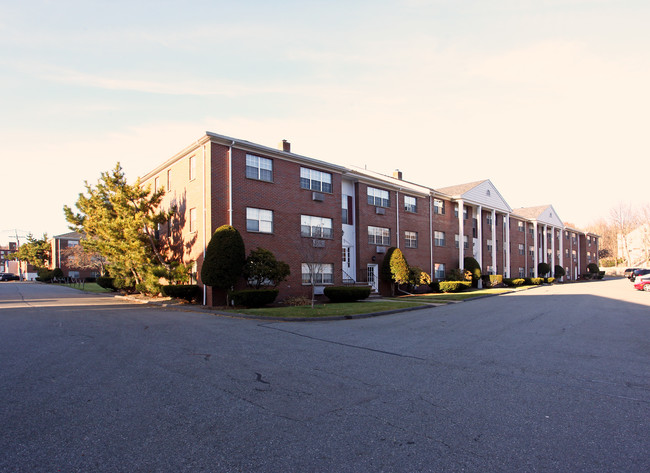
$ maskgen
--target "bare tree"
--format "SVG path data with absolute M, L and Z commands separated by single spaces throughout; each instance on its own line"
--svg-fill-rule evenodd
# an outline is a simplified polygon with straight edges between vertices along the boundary
M 645 258 L 646 263 L 650 263 L 650 204 L 646 203 L 640 207 L 638 214 L 640 229 L 642 233 L 642 242 L 644 250 Z
M 638 220 L 634 211 L 629 203 L 625 204 L 619 201 L 619 204 L 610 210 L 610 219 L 616 230 L 623 247 L 624 256 L 626 260 L 627 266 L 631 265 L 630 253 L 628 243 L 628 234 L 635 228 Z
M 600 261 L 599 264 L 602 266 L 609 266 L 605 263 L 611 260 L 611 266 L 615 266 L 617 257 L 617 231 L 615 226 L 610 222 L 603 218 L 600 219 L 590 224 L 587 228 L 587 230 L 600 236 L 599 243 L 599 250 L 598 257 Z

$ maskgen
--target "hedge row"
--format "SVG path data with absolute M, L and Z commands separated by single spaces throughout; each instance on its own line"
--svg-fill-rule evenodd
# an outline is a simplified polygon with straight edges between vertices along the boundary
M 279 289 L 248 289 L 246 290 L 234 291 L 229 293 L 229 299 L 237 306 L 242 306 L 251 308 L 262 307 L 275 301 L 279 293 Z
M 201 288 L 197 285 L 166 285 L 161 287 L 162 292 L 165 296 L 183 299 L 189 302 L 200 299 L 201 293 Z
M 439 284 L 439 288 L 441 292 L 449 293 L 452 292 L 458 292 L 467 289 L 471 288 L 472 283 L 469 281 L 441 281 L 437 284 Z
M 524 285 L 526 281 L 522 278 L 504 278 L 503 281 L 506 286 L 511 287 L 516 287 Z
M 368 298 L 371 292 L 371 286 L 329 286 L 324 288 L 324 294 L 329 298 L 331 302 L 351 302 Z

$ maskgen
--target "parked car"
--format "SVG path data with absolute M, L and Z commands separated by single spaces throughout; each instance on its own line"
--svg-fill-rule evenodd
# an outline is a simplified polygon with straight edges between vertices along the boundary
M 650 274 L 650 269 L 634 269 L 632 274 L 629 279 L 633 282 L 635 282 L 637 277 L 642 276 L 649 274 Z
M 627 268 L 624 272 L 624 277 L 628 278 L 628 279 L 632 277 L 633 272 L 637 269 L 640 269 L 638 268 Z
M 648 275 L 637 277 L 634 283 L 634 287 L 638 290 L 642 290 L 650 292 L 650 274 L 646 274 Z
M 20 280 L 19 276 L 11 273 L 0 273 L 0 281 L 16 281 Z

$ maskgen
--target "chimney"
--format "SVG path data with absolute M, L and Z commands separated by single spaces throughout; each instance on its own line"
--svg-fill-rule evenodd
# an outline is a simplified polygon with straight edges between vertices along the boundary
M 393 177 L 397 179 L 402 180 L 402 172 L 397 169 L 393 172 Z
M 290 153 L 291 151 L 291 143 L 289 142 L 285 139 L 283 139 L 281 143 L 279 145 L 279 149 L 283 150 L 282 151 Z

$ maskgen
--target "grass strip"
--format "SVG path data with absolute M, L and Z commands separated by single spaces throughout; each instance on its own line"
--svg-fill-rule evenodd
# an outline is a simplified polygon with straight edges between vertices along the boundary
M 100 286 L 96 283 L 69 284 L 59 283 L 59 285 L 76 289 L 82 290 L 86 292 L 97 293 L 105 293 L 114 292 L 109 289 L 106 289 Z
M 259 316 L 295 318 L 315 318 L 335 316 L 341 316 L 356 315 L 415 307 L 423 305 L 417 302 L 389 301 L 370 302 L 332 303 L 314 305 L 313 309 L 309 306 L 281 307 L 258 308 L 252 309 L 229 309 L 223 311 L 228 312 Z

